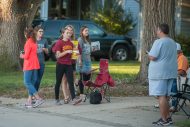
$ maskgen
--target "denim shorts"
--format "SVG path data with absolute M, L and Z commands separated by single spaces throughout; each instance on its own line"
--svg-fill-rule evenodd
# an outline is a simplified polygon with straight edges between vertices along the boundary
M 172 86 L 175 81 L 175 79 L 161 79 L 157 80 L 149 79 L 149 95 L 154 96 L 170 96 L 172 94 L 171 89 L 172 91 Z

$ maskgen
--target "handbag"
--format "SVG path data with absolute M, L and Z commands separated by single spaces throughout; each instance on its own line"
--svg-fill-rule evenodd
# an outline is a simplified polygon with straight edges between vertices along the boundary
M 102 100 L 102 96 L 100 92 L 97 90 L 93 91 L 90 93 L 90 104 L 100 104 Z

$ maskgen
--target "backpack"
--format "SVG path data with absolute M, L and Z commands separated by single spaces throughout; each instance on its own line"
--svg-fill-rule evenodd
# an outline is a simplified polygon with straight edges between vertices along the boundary
M 100 104 L 102 100 L 102 95 L 101 94 L 97 89 L 96 91 L 92 91 L 90 94 L 90 104 Z

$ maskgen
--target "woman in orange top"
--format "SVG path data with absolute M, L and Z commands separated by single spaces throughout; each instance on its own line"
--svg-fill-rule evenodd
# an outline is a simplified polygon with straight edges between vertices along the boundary
M 37 56 L 37 46 L 35 37 L 35 33 L 34 33 L 32 28 L 27 28 L 24 32 L 25 36 L 27 39 L 27 40 L 24 47 L 24 52 L 20 54 L 20 58 L 24 59 L 23 69 L 24 75 L 24 83 L 26 87 L 28 90 L 29 96 L 26 104 L 24 105 L 27 107 L 36 107 L 40 105 L 44 102 L 42 98 L 38 95 L 38 93 L 35 88 L 34 85 L 36 83 L 37 77 L 37 70 L 40 68 L 39 63 Z M 36 101 L 34 105 L 32 105 L 32 97 L 33 95 L 36 99 Z

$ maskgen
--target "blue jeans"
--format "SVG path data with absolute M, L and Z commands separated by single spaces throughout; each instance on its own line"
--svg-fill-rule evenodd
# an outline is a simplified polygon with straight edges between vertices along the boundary
M 176 96 L 175 95 L 177 94 L 177 81 L 176 79 L 172 85 L 172 90 L 171 88 L 172 95 Z M 173 97 L 171 101 L 171 106 L 175 107 L 176 109 L 177 107 L 177 98 L 178 97 Z
M 32 96 L 36 94 L 37 92 L 34 86 L 35 82 L 36 84 L 37 78 L 37 70 L 26 70 L 28 71 L 24 71 L 24 83 L 25 85 L 28 90 L 29 95 Z
M 45 66 L 44 62 L 42 65 L 40 62 L 40 68 L 41 69 L 37 70 L 37 80 L 34 86 L 35 86 L 35 88 L 38 92 L 39 88 L 41 82 L 41 78 L 42 79 L 45 67 Z

